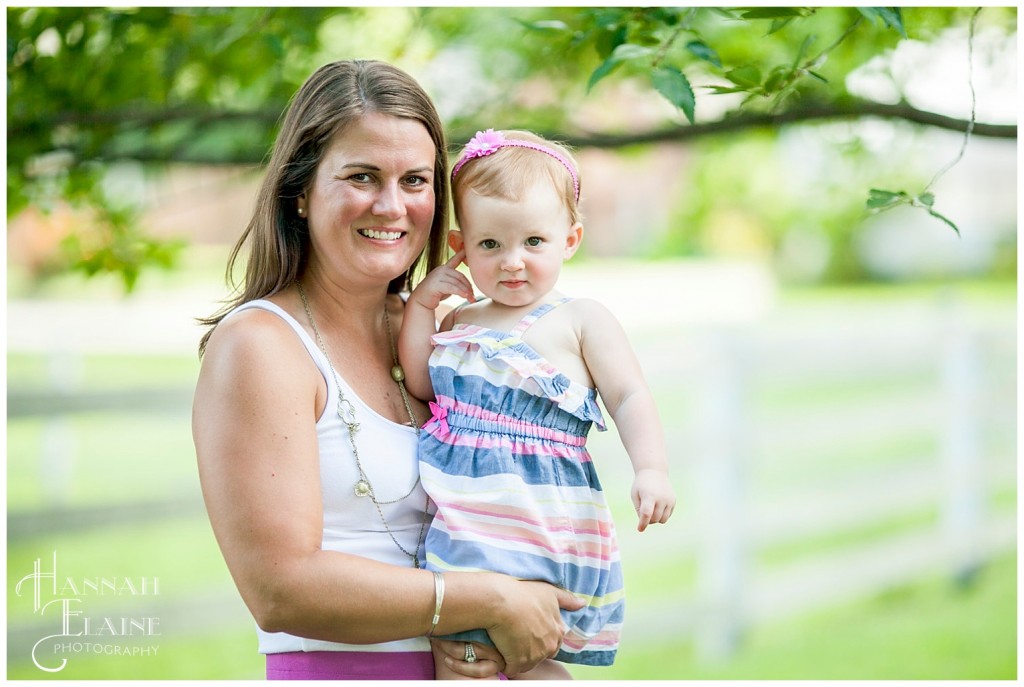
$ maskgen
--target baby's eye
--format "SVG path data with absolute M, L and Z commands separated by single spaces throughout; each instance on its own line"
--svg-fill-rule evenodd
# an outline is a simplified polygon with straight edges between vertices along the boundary
M 536 247 L 540 246 L 544 242 L 544 238 L 534 236 L 527 239 L 525 244 L 530 247 Z
M 480 246 L 486 250 L 492 250 L 498 247 L 497 241 L 490 239 L 486 239 L 480 242 Z

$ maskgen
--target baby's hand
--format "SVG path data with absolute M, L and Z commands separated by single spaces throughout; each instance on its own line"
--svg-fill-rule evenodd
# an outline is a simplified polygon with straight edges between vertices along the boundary
M 639 517 L 638 532 L 644 532 L 648 524 L 657 523 L 666 524 L 673 511 L 676 501 L 676 496 L 665 471 L 651 468 L 638 470 L 634 480 L 631 494 L 633 503 Z
M 462 262 L 465 256 L 465 250 L 460 250 L 446 263 L 432 270 L 416 287 L 410 295 L 409 301 L 431 310 L 436 310 L 442 301 L 452 295 L 459 295 L 471 302 L 475 300 L 471 284 L 466 276 L 455 269 Z

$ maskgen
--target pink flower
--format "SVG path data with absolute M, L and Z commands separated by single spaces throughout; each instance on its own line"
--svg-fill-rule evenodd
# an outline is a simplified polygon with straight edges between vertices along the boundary
M 478 131 L 474 137 L 466 144 L 463 155 L 464 160 L 490 155 L 498 150 L 506 140 L 501 132 L 495 132 L 492 128 L 485 131 Z

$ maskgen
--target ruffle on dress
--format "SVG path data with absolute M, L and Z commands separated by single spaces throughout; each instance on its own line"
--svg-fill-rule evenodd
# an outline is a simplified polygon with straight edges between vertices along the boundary
M 592 421 L 599 431 L 606 431 L 605 421 L 597 400 L 596 390 L 575 381 L 559 371 L 522 339 L 511 334 L 471 324 L 458 324 L 451 330 L 435 334 L 431 341 L 436 345 L 457 347 L 465 349 L 475 345 L 480 351 L 484 361 L 493 361 L 509 368 L 524 380 L 528 380 L 538 386 L 542 395 L 547 397 L 562 410 L 584 421 Z

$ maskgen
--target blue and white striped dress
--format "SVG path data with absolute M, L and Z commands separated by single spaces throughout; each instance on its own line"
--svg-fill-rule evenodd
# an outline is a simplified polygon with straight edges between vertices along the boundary
M 588 605 L 578 612 L 561 611 L 568 630 L 556 660 L 589 665 L 611 665 L 615 658 L 624 612 L 623 581 L 614 525 L 585 442 L 592 423 L 605 430 L 595 391 L 562 375 L 522 340 L 523 333 L 540 317 L 571 299 L 544 303 L 522 319 L 510 333 L 462 323 L 433 337 L 435 348 L 428 364 L 437 402 L 431 404 L 433 415 L 420 432 L 419 454 L 422 485 L 438 508 L 425 542 L 427 569 L 445 571 L 490 571 L 556 584 L 587 600 Z M 488 643 L 486 632 L 480 629 L 450 638 Z

